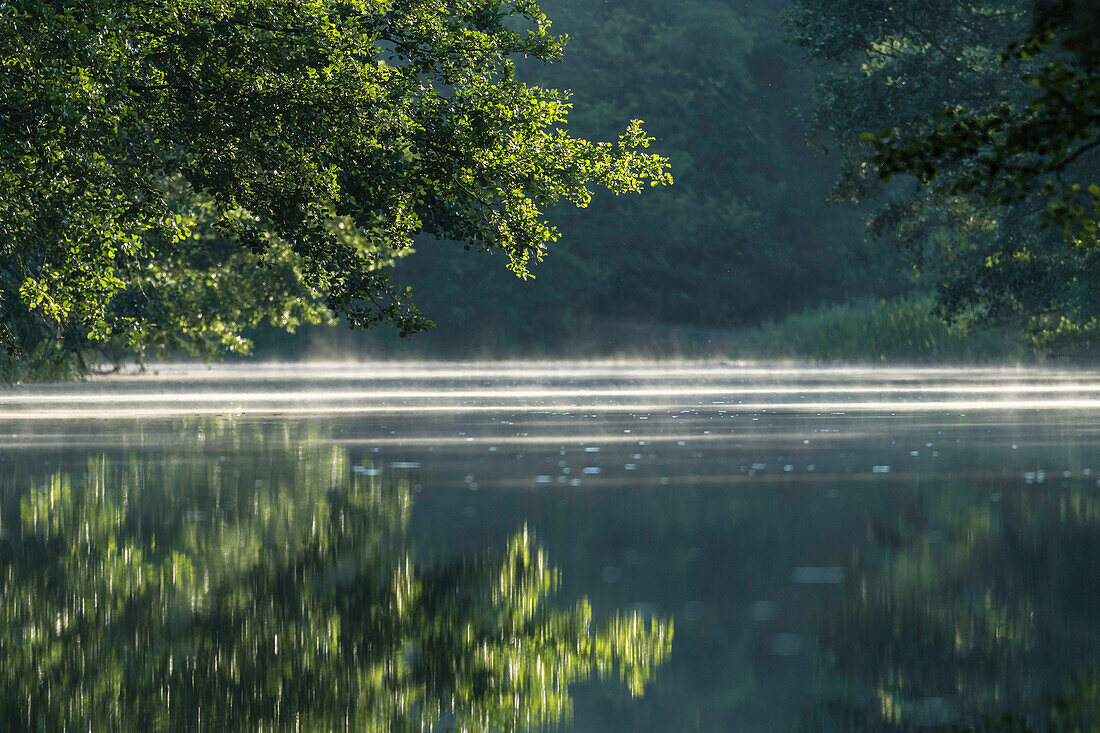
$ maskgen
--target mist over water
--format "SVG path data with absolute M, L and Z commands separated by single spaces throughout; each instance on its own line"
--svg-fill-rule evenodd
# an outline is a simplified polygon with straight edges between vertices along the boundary
M 7 419 L 83 419 L 238 413 L 301 415 L 495 412 L 553 412 L 561 409 L 620 412 L 691 410 L 697 413 L 758 412 L 861 412 L 1100 408 L 1100 371 L 1011 368 L 828 368 L 757 364 L 532 361 L 528 362 L 404 363 L 320 363 L 225 366 L 159 365 L 150 373 L 115 375 L 83 383 L 14 389 L 0 394 Z
M 0 559 L 4 589 L 0 683 L 5 700 L 29 700 L 27 720 L 112 727 L 122 714 L 189 730 L 199 713 L 231 727 L 284 726 L 297 715 L 338 730 L 351 724 L 460 726 L 461 721 L 487 721 L 496 729 L 645 730 L 893 730 L 956 725 L 982 730 L 989 715 L 1010 715 L 1042 729 L 1053 702 L 1079 703 L 1100 660 L 1100 575 L 1093 563 L 1100 540 L 1100 371 L 1032 368 L 820 368 L 786 364 L 691 362 L 360 363 L 170 366 L 79 383 L 16 388 L 0 393 Z M 92 691 L 116 672 L 126 705 Z M 22 676 L 45 668 L 47 683 L 30 687 Z M 125 582 L 128 567 L 154 583 Z M 476 643 L 461 642 L 463 628 L 478 629 Z

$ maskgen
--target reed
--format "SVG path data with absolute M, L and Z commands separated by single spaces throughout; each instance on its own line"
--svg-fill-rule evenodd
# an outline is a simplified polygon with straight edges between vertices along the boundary
M 968 330 L 958 326 L 948 326 L 932 312 L 933 300 L 927 296 L 880 300 L 863 300 L 811 309 L 763 324 L 747 333 L 735 351 L 738 357 L 807 359 L 821 361 L 946 361 L 950 362 L 1031 361 L 1038 357 L 1020 333 L 998 328 Z

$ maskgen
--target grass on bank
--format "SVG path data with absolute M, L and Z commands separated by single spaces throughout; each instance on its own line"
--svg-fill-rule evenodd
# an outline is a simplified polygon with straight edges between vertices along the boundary
M 943 361 L 949 362 L 1032 361 L 1038 356 L 1029 346 L 1021 333 L 1002 328 L 967 332 L 959 327 L 946 325 L 932 313 L 932 298 L 910 298 L 889 300 L 864 300 L 812 309 L 764 324 L 748 332 L 733 355 L 740 358 L 783 358 L 820 361 L 871 362 L 910 362 Z

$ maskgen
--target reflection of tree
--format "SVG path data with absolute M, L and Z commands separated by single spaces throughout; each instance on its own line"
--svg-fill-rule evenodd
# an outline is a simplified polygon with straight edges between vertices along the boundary
M 485 730 L 514 730 L 558 720 L 569 713 L 571 682 L 618 673 L 636 694 L 671 648 L 671 626 L 622 616 L 596 628 L 587 601 L 562 611 L 547 604 L 559 576 L 526 532 L 514 537 L 504 550 L 433 567 L 417 567 L 405 545 L 404 530 L 411 504 L 410 484 L 353 471 L 343 451 L 266 435 L 263 449 L 218 456 L 200 452 L 90 461 L 85 476 L 59 470 L 0 514 L 0 711 L 26 729 L 241 730 L 266 729 Z
M 1094 614 L 1100 586 L 1100 496 L 1089 481 L 1063 486 L 1035 486 L 997 493 L 998 485 L 976 490 L 961 484 L 938 485 L 932 492 L 916 492 L 912 500 L 888 518 L 869 521 L 870 546 L 852 565 L 844 613 L 826 625 L 822 639 L 834 672 L 842 672 L 852 685 L 847 691 L 804 712 L 807 729 L 907 730 L 920 725 L 948 724 L 994 730 L 1076 730 L 1066 717 L 1088 708 L 1076 672 L 1100 665 L 1100 622 Z

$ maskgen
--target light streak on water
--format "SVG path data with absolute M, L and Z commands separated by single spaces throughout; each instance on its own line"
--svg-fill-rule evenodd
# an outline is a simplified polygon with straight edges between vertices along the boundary
M 1042 384 L 1012 383 L 1003 385 L 849 386 L 790 386 L 746 387 L 738 385 L 718 385 L 629 388 L 577 387 L 572 389 L 503 387 L 491 389 L 436 389 L 315 390 L 311 389 L 271 391 L 234 391 L 130 392 L 121 391 L 64 394 L 66 403 L 93 404 L 160 402 L 223 403 L 229 398 L 236 402 L 258 403 L 291 401 L 306 402 L 361 400 L 537 400 L 612 398 L 709 396 L 726 398 L 746 396 L 779 395 L 867 394 L 894 395 L 953 394 L 958 393 L 995 395 L 1100 393 L 1100 382 L 1092 384 Z M 10 393 L 0 393 L 0 404 L 51 403 L 63 398 L 58 393 Z
M 321 364 L 220 365 L 213 367 L 163 365 L 153 374 L 125 374 L 81 383 L 14 388 L 0 393 L 0 421 L 83 420 L 225 415 L 279 416 L 309 418 L 340 415 L 557 414 L 567 411 L 601 414 L 688 412 L 694 414 L 847 414 L 941 413 L 948 415 L 968 412 L 1100 409 L 1100 372 L 1063 369 L 896 367 L 823 368 L 783 365 L 700 363 L 552 362 Z
M 151 408 L 147 407 L 73 410 L 67 407 L 0 411 L 0 420 L 11 421 L 38 420 L 83 420 L 137 418 L 164 418 L 187 415 L 204 416 L 243 414 L 306 417 L 333 415 L 495 413 L 504 411 L 516 413 L 547 413 L 547 405 L 537 405 L 500 403 L 475 405 L 321 405 L 297 407 L 291 406 L 255 404 L 218 407 L 178 406 Z M 762 402 L 737 405 L 741 413 L 812 413 L 819 414 L 944 412 L 1059 410 L 1100 410 L 1100 400 L 1006 400 L 998 401 L 874 402 L 824 402 L 790 403 Z M 711 407 L 689 403 L 572 404 L 562 405 L 594 413 L 651 412 L 692 408 L 697 413 L 716 411 Z

